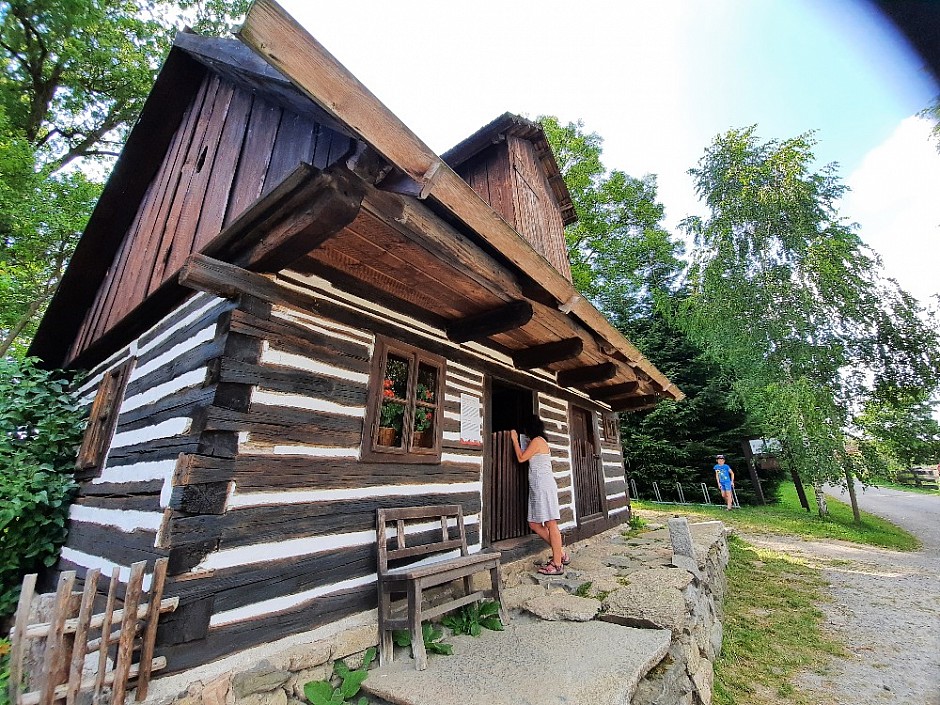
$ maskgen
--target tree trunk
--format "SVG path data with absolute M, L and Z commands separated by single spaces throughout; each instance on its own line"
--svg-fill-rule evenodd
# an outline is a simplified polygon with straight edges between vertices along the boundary
M 851 503 L 855 523 L 861 523 L 860 511 L 858 506 L 854 482 L 854 476 L 848 465 L 846 465 L 845 470 L 848 492 Z
M 818 511 L 820 517 L 828 517 L 828 508 L 823 486 L 821 482 L 814 482 L 814 490 Z
M 42 304 L 42 300 L 36 300 L 31 302 L 26 312 L 20 318 L 5 338 L 0 341 L 0 357 L 4 357 L 15 340 L 23 331 L 37 313 Z
M 790 468 L 791 477 L 794 484 L 802 507 L 808 512 L 810 511 L 810 507 L 806 493 L 797 469 L 791 463 Z

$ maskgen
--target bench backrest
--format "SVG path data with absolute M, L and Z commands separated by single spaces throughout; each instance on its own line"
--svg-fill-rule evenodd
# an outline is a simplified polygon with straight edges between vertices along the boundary
M 377 543 L 379 576 L 388 572 L 390 564 L 406 559 L 418 558 L 438 553 L 444 553 L 459 549 L 463 557 L 468 554 L 462 507 L 458 505 L 439 505 L 435 506 L 377 509 Z M 455 520 L 456 537 L 451 537 L 450 520 Z M 393 527 L 395 536 L 389 542 L 389 524 Z

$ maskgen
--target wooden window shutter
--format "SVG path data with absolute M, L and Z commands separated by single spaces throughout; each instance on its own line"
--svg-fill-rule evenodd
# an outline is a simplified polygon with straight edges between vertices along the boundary
M 137 358 L 131 358 L 122 364 L 105 373 L 93 402 L 87 426 L 76 464 L 77 476 L 81 479 L 85 479 L 101 469 L 117 423 L 118 412 L 125 388 Z

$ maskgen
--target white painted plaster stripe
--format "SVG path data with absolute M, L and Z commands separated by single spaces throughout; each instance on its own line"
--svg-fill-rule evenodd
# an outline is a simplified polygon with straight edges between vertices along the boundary
M 191 419 L 187 417 L 175 417 L 154 425 L 128 431 L 115 435 L 111 445 L 111 449 L 129 446 L 157 439 L 167 438 L 188 433 L 191 426 Z
M 607 513 L 610 515 L 621 513 L 626 511 L 629 509 L 629 505 L 622 507 L 611 510 Z
M 613 494 L 606 495 L 608 500 L 626 497 L 626 493 L 627 492 L 624 491 Z
M 453 371 L 458 371 L 467 376 L 468 380 L 472 380 L 476 383 L 482 385 L 483 380 L 483 376 L 480 371 L 459 363 L 448 361 L 447 366 L 449 375 Z
M 93 479 L 92 484 L 143 482 L 148 480 L 165 479 L 167 472 L 172 473 L 176 468 L 177 458 L 165 460 L 145 462 L 104 468 L 100 476 Z
M 61 551 L 61 557 L 77 565 L 85 567 L 89 569 L 97 568 L 101 569 L 102 574 L 110 576 L 116 566 L 120 568 L 119 581 L 126 583 L 129 581 L 130 573 L 130 567 L 111 562 L 101 557 L 89 554 L 67 547 L 63 547 Z M 144 591 L 149 590 L 152 582 L 152 573 L 145 573 L 142 586 Z
M 171 362 L 185 355 L 203 343 L 210 341 L 215 337 L 217 325 L 213 323 L 190 335 L 184 340 L 157 357 L 134 369 L 131 376 L 131 381 L 139 379 L 167 365 Z
M 321 362 L 312 358 L 269 348 L 263 351 L 261 358 L 262 363 L 274 364 L 314 373 L 365 384 L 370 380 L 368 375 Z
M 374 338 L 370 333 L 340 323 L 302 312 L 277 306 L 271 311 L 274 317 L 293 322 L 304 327 L 334 338 L 366 345 L 372 347 Z
M 265 390 L 255 387 L 252 392 L 252 408 L 257 404 L 278 407 L 284 407 L 297 408 L 356 417 L 365 417 L 365 406 L 347 406 L 325 400 L 307 396 Z
M 417 485 L 393 485 L 325 490 L 310 490 L 271 492 L 239 493 L 236 485 L 235 492 L 229 501 L 228 508 L 260 506 L 279 504 L 297 504 L 352 499 L 363 499 L 371 497 L 406 496 L 414 496 L 473 492 L 482 493 L 482 482 L 467 482 L 465 483 Z
M 148 388 L 139 394 L 126 398 L 121 406 L 121 413 L 128 412 L 163 399 L 178 391 L 203 384 L 206 380 L 207 368 L 202 367 L 186 373 L 157 386 Z
M 157 531 L 160 527 L 163 517 L 162 512 L 148 512 L 137 510 L 127 510 L 111 509 L 73 504 L 70 508 L 69 515 L 70 519 L 102 526 L 112 526 L 126 533 L 131 533 L 137 530 Z
M 337 583 L 308 590 L 290 595 L 274 598 L 242 607 L 218 613 L 210 617 L 210 627 L 220 626 L 290 609 L 310 600 L 338 591 L 358 587 L 376 582 L 378 576 L 374 573 L 369 575 L 342 581 Z
M 625 477 L 621 476 L 617 476 L 611 477 L 605 476 L 605 483 L 619 482 L 623 482 Z
M 272 542 L 221 550 L 211 554 L 191 572 L 195 573 L 205 571 L 253 564 L 287 558 L 291 558 L 328 551 L 375 543 L 377 538 L 375 529 L 322 536 L 305 537 L 278 542 Z M 430 523 L 409 525 L 407 533 L 411 534 L 439 527 L 439 524 Z M 479 521 L 478 514 L 465 516 L 465 526 L 477 525 Z M 390 536 L 397 535 L 393 529 Z
M 479 397 L 482 396 L 482 389 L 479 387 L 472 387 L 468 385 L 456 383 L 451 379 L 448 379 L 446 386 L 446 392 L 464 392 L 471 395 Z M 456 394 L 456 395 L 459 400 L 459 394 Z
M 197 308 L 182 319 L 152 340 L 145 346 L 141 347 L 138 351 L 138 355 L 143 356 L 150 350 L 158 346 L 164 342 L 179 330 L 197 320 L 214 307 L 220 304 L 223 300 L 218 297 L 211 297 L 204 305 Z M 159 323 L 152 327 L 149 331 L 138 338 L 138 340 L 146 336 L 153 330 L 162 324 L 170 316 L 167 316 Z M 213 322 L 210 326 L 214 328 L 215 324 Z

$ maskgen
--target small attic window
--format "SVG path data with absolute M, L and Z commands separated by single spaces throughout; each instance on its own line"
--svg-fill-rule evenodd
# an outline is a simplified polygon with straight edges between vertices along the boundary
M 102 470 L 116 426 L 121 403 L 131 373 L 137 359 L 132 357 L 120 365 L 106 372 L 103 377 L 92 405 L 88 423 L 76 464 L 76 479 L 83 480 L 98 476 Z

